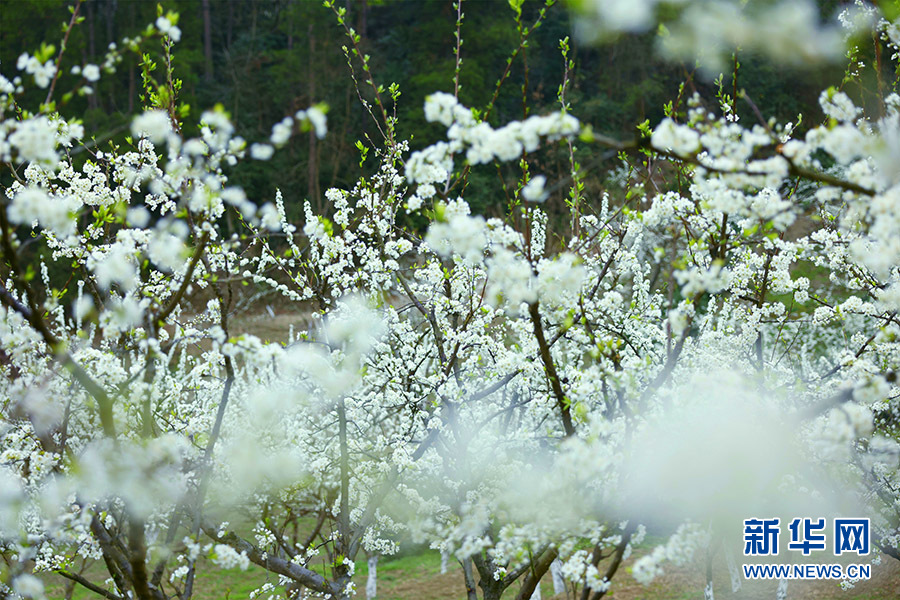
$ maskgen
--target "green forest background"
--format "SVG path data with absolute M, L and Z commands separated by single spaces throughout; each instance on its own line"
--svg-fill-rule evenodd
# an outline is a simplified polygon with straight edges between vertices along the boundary
M 360 167 L 356 142 L 368 136 L 377 144 L 379 133 L 360 103 L 341 47 L 349 42 L 332 11 L 315 0 L 167 0 L 162 9 L 179 12 L 182 40 L 174 46 L 176 75 L 184 81 L 179 100 L 190 107 L 184 133 L 194 135 L 201 112 L 220 102 L 234 119 L 238 133 L 250 142 L 267 140 L 274 122 L 314 103 L 328 103 L 329 136 L 319 141 L 311 133 L 297 136 L 269 162 L 245 161 L 229 174 L 257 204 L 272 200 L 276 186 L 282 190 L 290 216 L 298 217 L 304 198 L 323 211 L 323 192 L 331 186 L 350 188 L 361 174 L 376 167 L 372 157 Z M 441 138 L 444 131 L 424 119 L 423 100 L 430 92 L 453 90 L 456 13 L 451 0 L 338 0 L 361 37 L 361 50 L 369 55 L 376 84 L 398 83 L 402 94 L 397 105 L 399 137 L 410 140 L 413 151 Z M 716 83 L 701 78 L 693 64 L 666 62 L 654 50 L 658 31 L 622 36 L 603 46 L 589 47 L 570 42 L 576 67 L 567 96 L 574 114 L 597 131 L 624 139 L 633 138 L 635 125 L 647 119 L 654 126 L 663 116 L 663 104 L 676 98 L 683 83 L 686 95 L 697 91 L 714 104 Z M 533 115 L 555 109 L 564 67 L 558 41 L 572 33 L 573 13 L 560 3 L 549 10 L 542 26 L 532 34 L 526 51 L 515 60 L 489 120 L 495 125 L 523 117 L 522 85 Z M 484 108 L 519 41 L 513 12 L 506 0 L 471 0 L 463 4 L 461 101 L 468 106 Z M 761 59 L 741 53 L 738 85 L 725 73 L 723 89 L 746 89 L 765 116 L 795 122 L 800 112 L 808 124 L 821 118 L 816 99 L 823 88 L 842 82 L 843 66 L 807 71 L 786 70 Z M 157 17 L 157 2 L 142 0 L 89 0 L 79 8 L 85 20 L 70 36 L 60 89 L 72 89 L 80 78 L 68 74 L 72 64 L 101 63 L 108 44 L 137 34 Z M 60 111 L 83 119 L 87 134 L 102 145 L 125 140 L 131 115 L 140 110 L 141 73 L 137 56 L 128 53 L 115 74 L 102 76 L 95 95 L 75 98 Z M 11 79 L 21 52 L 34 53 L 43 42 L 59 44 L 72 0 L 0 0 L 0 70 Z M 478 213 L 503 212 L 501 180 L 513 181 L 519 173 L 517 165 L 483 165 L 472 171 L 465 197 Z M 606 156 L 599 165 L 590 148 L 580 148 L 578 159 L 593 164 L 595 175 L 588 182 L 588 194 L 602 191 L 604 172 L 617 166 L 616 156 Z M 531 170 L 562 178 L 568 162 L 537 156 Z M 522 21 L 533 24 L 543 2 L 525 1 Z M 22 105 L 37 107 L 46 91 L 33 89 Z M 833 16 L 842 3 L 820 0 L 823 15 Z M 745 102 L 736 105 L 743 119 L 756 119 Z M 159 42 L 144 45 L 161 62 Z M 363 96 L 372 91 L 361 85 Z

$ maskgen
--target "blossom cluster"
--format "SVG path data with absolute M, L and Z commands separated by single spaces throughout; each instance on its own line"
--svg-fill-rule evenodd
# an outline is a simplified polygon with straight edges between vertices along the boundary
M 607 194 L 565 204 L 566 219 L 551 218 L 559 199 L 549 173 L 532 175 L 527 163 L 550 143 L 601 142 L 568 109 L 495 127 L 445 92 L 424 99 L 425 119 L 445 126 L 445 138 L 418 150 L 389 135 L 374 150 L 379 165 L 349 186 L 326 190 L 320 210 L 279 190 L 272 199 L 251 198 L 228 178 L 240 161 L 268 159 L 298 131 L 328 134 L 323 104 L 276 119 L 265 141 L 247 142 L 221 106 L 200 113 L 196 137 L 186 137 L 167 106 L 150 106 L 131 121 L 131 142 L 103 151 L 84 145 L 84 161 L 67 151 L 87 136 L 82 124 L 45 106 L 33 114 L 19 109 L 22 79 L 0 79 L 0 159 L 22 168 L 3 193 L 0 232 L 5 265 L 0 290 L 0 552 L 9 568 L 0 581 L 0 594 L 39 599 L 44 589 L 34 573 L 58 573 L 73 581 L 104 568 L 110 577 L 86 582 L 113 597 L 168 599 L 188 597 L 198 569 L 261 567 L 272 575 L 251 597 L 351 597 L 359 552 L 390 555 L 412 539 L 460 559 L 466 581 L 492 598 L 552 563 L 565 579 L 603 594 L 616 574 L 598 567 L 600 555 L 625 560 L 652 526 L 673 535 L 634 563 L 633 576 L 645 583 L 702 549 L 714 553 L 732 515 L 716 511 L 723 496 L 747 511 L 775 495 L 804 506 L 852 502 L 867 509 L 883 552 L 899 552 L 900 392 L 900 96 L 885 93 L 882 113 L 871 116 L 845 92 L 829 88 L 820 96 L 821 122 L 799 135 L 792 124 L 744 124 L 732 110 L 714 111 L 697 95 L 632 144 L 613 144 L 677 175 L 679 183 L 650 192 L 623 178 L 623 199 Z M 515 161 L 522 169 L 506 218 L 473 214 L 462 184 L 478 165 Z M 650 26 L 658 1 L 595 3 L 612 27 L 632 32 Z M 292 316 L 279 340 L 255 335 L 246 318 L 266 314 L 269 301 Z M 55 69 L 29 55 L 17 64 L 41 86 Z M 161 16 L 153 28 L 170 48 L 181 36 L 176 17 Z M 116 65 L 114 56 L 101 66 L 81 65 L 76 73 L 91 84 Z M 738 6 L 698 2 L 683 8 L 727 15 Z M 760 460 L 754 439 L 776 456 L 797 454 L 797 461 Z M 766 9 L 805 18 L 807 3 Z M 808 31 L 809 54 L 834 32 Z M 729 33 L 749 45 L 742 21 Z M 418 211 L 426 225 L 415 228 L 405 213 Z

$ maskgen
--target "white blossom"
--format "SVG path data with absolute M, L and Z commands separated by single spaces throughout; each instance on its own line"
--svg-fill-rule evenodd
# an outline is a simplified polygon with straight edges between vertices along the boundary
M 522 196 L 526 201 L 539 203 L 545 201 L 548 195 L 544 188 L 546 181 L 546 177 L 542 175 L 539 175 L 532 178 L 522 189 Z
M 673 120 L 667 117 L 661 121 L 659 125 L 655 128 L 651 137 L 651 142 L 653 146 L 661 150 L 671 151 L 680 156 L 687 156 L 696 152 L 699 148 L 699 135 L 689 127 L 685 125 L 676 124 Z
M 157 144 L 164 142 L 173 133 L 171 122 L 167 113 L 162 110 L 149 110 L 134 119 L 131 126 L 131 130 L 134 135 L 139 137 L 144 136 L 154 143 Z
M 96 65 L 92 64 L 88 64 L 83 67 L 82 73 L 85 79 L 90 82 L 97 82 L 100 78 L 100 68 Z
M 261 144 L 253 143 L 250 148 L 251 157 L 257 160 L 269 160 L 274 154 L 274 148 L 267 144 Z

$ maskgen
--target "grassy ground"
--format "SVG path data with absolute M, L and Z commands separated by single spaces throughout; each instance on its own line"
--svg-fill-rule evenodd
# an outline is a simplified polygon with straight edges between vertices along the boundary
M 381 560 L 378 572 L 378 600 L 465 600 L 465 591 L 461 571 L 455 563 L 451 563 L 448 573 L 440 574 L 440 557 L 437 552 L 428 551 L 418 554 Z M 680 567 L 667 567 L 665 575 L 658 578 L 649 586 L 640 585 L 630 576 L 630 567 L 637 558 L 650 551 L 650 546 L 640 548 L 626 561 L 616 577 L 607 598 L 618 600 L 702 600 L 705 581 L 705 565 L 701 559 Z M 843 591 L 835 581 L 806 582 L 790 582 L 787 596 L 791 600 L 897 600 L 900 596 L 900 562 L 886 556 L 880 565 L 872 566 L 872 580 L 858 583 L 853 590 Z M 267 581 L 266 572 L 253 566 L 246 571 L 217 569 L 211 566 L 201 565 L 196 583 L 195 600 L 229 600 L 246 599 L 252 591 Z M 720 600 L 761 600 L 774 598 L 777 582 L 744 582 L 740 592 L 732 593 L 729 575 L 722 559 L 714 561 L 714 583 L 716 598 Z M 48 599 L 62 600 L 66 594 L 58 577 L 48 577 Z M 357 563 L 357 574 L 354 578 L 358 589 L 358 597 L 363 598 L 367 571 L 365 560 Z M 542 597 L 546 600 L 567 600 L 565 595 L 554 596 L 549 574 L 542 583 Z M 72 597 L 76 600 L 85 600 L 98 597 L 79 588 Z M 514 584 L 503 598 L 513 598 L 519 589 Z M 269 576 L 269 581 L 277 581 L 277 577 Z

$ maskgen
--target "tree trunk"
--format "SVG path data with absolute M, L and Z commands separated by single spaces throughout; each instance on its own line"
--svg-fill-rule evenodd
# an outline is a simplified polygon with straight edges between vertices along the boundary
M 707 548 L 706 573 L 706 584 L 704 592 L 704 600 L 714 600 L 713 582 L 712 575 L 712 554 L 711 549 Z
M 550 569 L 553 582 L 554 594 L 558 595 L 566 593 L 566 585 L 562 573 L 562 561 L 557 557 L 551 564 Z
M 96 54 L 95 21 L 94 16 L 94 3 L 89 1 L 86 5 L 88 36 L 88 54 L 93 61 Z
M 474 579 L 471 558 L 462 559 L 462 564 L 467 595 L 467 600 L 478 600 L 477 592 Z
M 494 579 L 494 573 L 496 572 L 497 566 L 487 553 L 476 554 L 471 558 L 479 574 L 479 580 L 478 585 L 482 590 L 482 596 L 483 600 L 500 600 L 504 590 L 514 581 L 510 580 L 505 582 Z
M 358 14 L 358 25 L 357 30 L 362 40 L 367 40 L 367 34 L 368 7 L 367 0 L 361 0 L 360 5 L 360 10 Z
M 137 93 L 136 86 L 136 69 L 134 59 L 129 62 L 129 72 L 128 70 L 129 80 L 128 99 L 127 110 L 128 114 L 133 114 L 134 110 L 134 101 Z M 130 3 L 129 8 L 129 26 L 132 31 L 135 30 L 136 19 L 135 12 L 136 3 Z
M 557 551 L 554 549 L 548 549 L 533 558 L 529 570 L 526 572 L 522 587 L 516 597 L 516 600 L 541 600 L 540 582 L 557 556 Z
M 482 587 L 483 593 L 483 600 L 501 600 L 501 598 L 504 588 L 500 586 L 494 585 L 482 585 L 479 582 L 479 586 Z
M 233 35 L 234 15 L 235 5 L 237 4 L 237 0 L 227 2 L 228 8 L 228 12 L 226 30 L 226 49 L 231 50 Z
M 787 600 L 788 579 L 780 579 L 779 582 L 776 593 L 776 600 Z
M 204 54 L 205 64 L 204 79 L 208 82 L 213 80 L 213 57 L 212 53 L 211 24 L 210 0 L 202 0 L 202 14 L 203 24 L 204 46 Z
M 116 42 L 115 21 L 117 6 L 117 0 L 109 0 L 106 5 L 106 10 L 104 10 L 104 17 L 106 29 L 107 45 L 111 44 Z M 117 110 L 114 88 L 110 85 L 109 92 L 109 108 L 111 112 Z
M 312 128 L 309 133 L 308 183 L 307 198 L 320 211 L 322 210 L 318 185 L 317 142 L 315 131 Z M 314 63 L 315 49 L 315 38 L 313 26 L 311 23 L 308 28 L 309 48 L 309 74 L 308 78 L 309 86 L 309 105 L 313 104 L 316 100 L 316 83 Z
M 109 0 L 106 4 L 106 9 L 104 12 L 104 18 L 106 29 L 107 45 L 116 42 L 115 29 L 115 14 L 117 10 L 117 0 Z
M 733 554 L 730 550 L 726 549 L 725 552 L 725 557 L 728 568 L 730 574 L 733 593 L 737 593 L 742 587 L 740 572 L 735 562 Z
M 287 6 L 288 18 L 288 30 L 287 49 L 292 52 L 294 45 L 294 19 L 295 15 L 294 10 L 292 6 L 294 0 L 290 0 Z
M 84 62 L 92 62 L 96 60 L 96 35 L 95 24 L 94 3 L 89 1 L 86 5 L 87 16 L 88 50 L 89 59 Z M 95 92 L 87 97 L 88 109 L 95 110 L 99 108 L 99 95 Z
M 447 572 L 450 553 L 445 550 L 441 550 L 441 563 L 440 574 L 444 574 Z
M 369 556 L 367 561 L 368 567 L 368 571 L 366 587 L 366 596 L 367 600 L 373 600 L 376 598 L 377 590 L 377 566 L 379 558 L 379 554 L 374 554 Z

